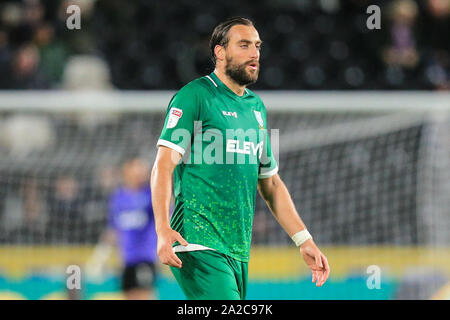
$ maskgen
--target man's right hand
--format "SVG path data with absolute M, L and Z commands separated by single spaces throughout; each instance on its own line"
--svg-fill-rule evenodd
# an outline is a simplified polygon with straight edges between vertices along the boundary
M 188 243 L 178 232 L 168 227 L 165 228 L 157 232 L 158 241 L 157 242 L 157 253 L 161 262 L 164 264 L 175 267 L 180 268 L 182 267 L 182 262 L 177 256 L 173 250 L 172 244 L 177 241 L 182 245 L 187 247 Z

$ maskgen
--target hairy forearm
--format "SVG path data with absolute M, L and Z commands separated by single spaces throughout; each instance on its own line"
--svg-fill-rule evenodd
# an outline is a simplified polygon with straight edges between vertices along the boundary
M 169 213 L 171 196 L 172 188 L 172 173 L 170 169 L 163 166 L 163 164 L 155 164 L 152 170 L 151 177 L 151 182 L 152 204 L 154 215 L 156 231 L 158 232 L 161 228 L 168 227 L 170 226 L 169 221 Z
M 285 185 L 278 175 L 265 182 L 260 184 L 259 189 L 261 195 L 267 204 L 272 213 L 278 222 L 286 232 L 291 237 L 296 233 L 306 228 L 298 213 L 287 189 Z

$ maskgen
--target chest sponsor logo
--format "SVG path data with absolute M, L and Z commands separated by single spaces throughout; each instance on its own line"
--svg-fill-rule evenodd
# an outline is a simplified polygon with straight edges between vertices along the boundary
M 222 114 L 225 116 L 232 116 L 236 118 L 237 118 L 237 112 L 226 111 L 222 111 Z
M 182 116 L 183 112 L 181 109 L 173 107 L 173 108 L 170 109 L 169 114 L 169 118 L 166 127 L 169 128 L 174 128 L 177 124 L 179 120 Z
M 243 154 L 248 154 L 248 155 L 252 154 L 256 156 L 258 153 L 258 157 L 260 158 L 262 153 L 263 146 L 263 142 L 262 141 L 257 144 L 256 145 L 252 142 L 247 141 L 241 142 L 238 140 L 228 139 L 226 145 L 226 152 L 231 152 Z
M 257 121 L 258 121 L 259 127 L 260 129 L 264 129 L 264 123 L 261 113 L 258 111 L 254 111 L 255 116 Z

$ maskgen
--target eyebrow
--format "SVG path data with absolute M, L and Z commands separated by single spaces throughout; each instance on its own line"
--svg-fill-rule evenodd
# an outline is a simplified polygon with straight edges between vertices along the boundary
M 252 42 L 252 41 L 245 39 L 241 39 L 243 40 L 239 40 L 238 43 L 242 43 L 251 44 Z M 264 42 L 262 40 L 258 40 L 259 41 L 255 41 L 257 42 L 255 43 L 260 45 Z

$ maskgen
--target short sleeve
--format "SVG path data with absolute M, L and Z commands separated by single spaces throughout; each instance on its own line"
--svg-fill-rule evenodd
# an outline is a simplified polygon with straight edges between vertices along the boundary
M 269 130 L 264 128 L 265 134 L 265 138 L 263 150 L 260 163 L 258 175 L 258 179 L 263 179 L 268 178 L 278 173 L 278 164 L 273 153 L 269 136 Z M 267 124 L 266 114 L 264 112 L 264 122 Z
M 199 107 L 199 102 L 197 98 L 197 95 L 193 89 L 185 86 L 178 92 L 174 96 L 171 100 L 167 109 L 165 119 L 164 126 L 156 146 L 165 146 L 175 150 L 184 155 L 191 143 L 194 130 L 194 122 L 198 119 Z

